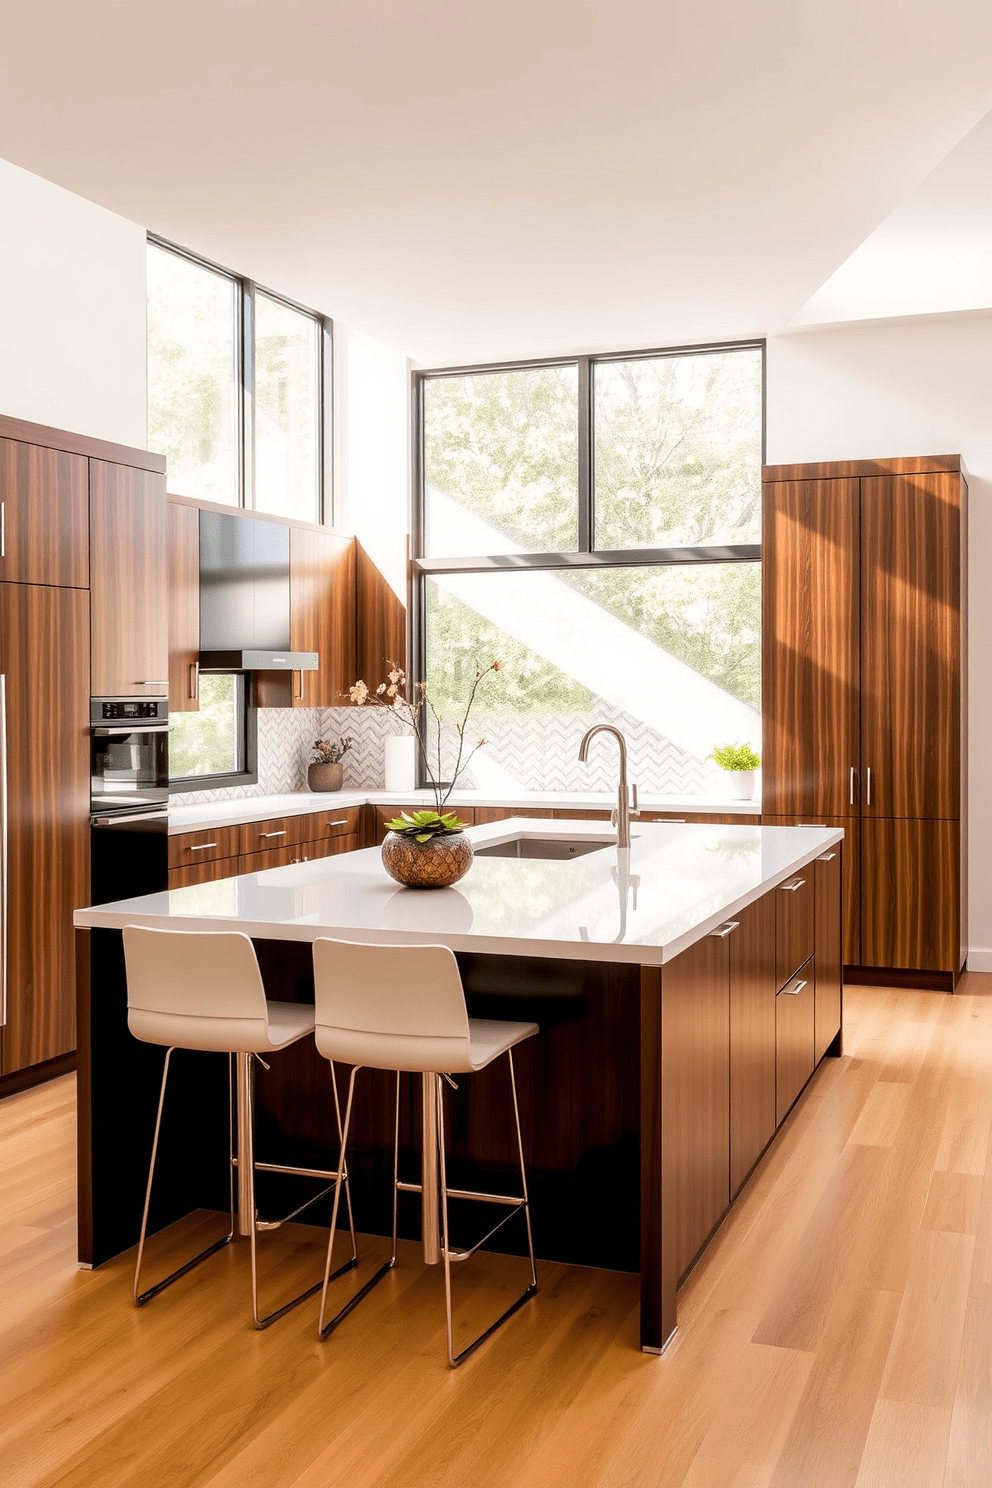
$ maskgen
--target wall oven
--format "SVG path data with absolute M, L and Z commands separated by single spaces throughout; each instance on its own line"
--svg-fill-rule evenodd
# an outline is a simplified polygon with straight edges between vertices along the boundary
M 101 904 L 167 889 L 168 883 L 168 699 L 164 697 L 103 697 L 91 699 L 91 903 Z

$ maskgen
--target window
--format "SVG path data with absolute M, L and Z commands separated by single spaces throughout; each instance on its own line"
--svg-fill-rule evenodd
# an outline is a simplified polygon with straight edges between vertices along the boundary
M 148 392 L 150 448 L 167 456 L 169 493 L 262 511 L 298 521 L 331 522 L 330 433 L 331 321 L 173 246 L 150 238 L 148 245 Z
M 486 789 L 615 789 L 616 759 L 605 749 L 583 767 L 576 758 L 581 735 L 592 721 L 612 721 L 625 731 L 632 755 L 631 772 L 643 791 L 695 795 L 713 786 L 709 752 L 725 741 L 760 743 L 760 471 L 763 453 L 763 346 L 751 344 L 418 374 L 419 536 L 416 561 L 415 663 L 445 715 L 454 715 L 480 661 L 501 658 L 506 666 L 480 708 L 479 725 L 490 746 L 476 757 L 476 781 Z
M 170 788 L 174 790 L 207 788 L 219 785 L 249 784 L 257 782 L 255 751 L 255 710 L 251 703 L 251 680 L 243 673 L 201 673 L 199 680 L 199 712 L 172 713 L 170 717 Z

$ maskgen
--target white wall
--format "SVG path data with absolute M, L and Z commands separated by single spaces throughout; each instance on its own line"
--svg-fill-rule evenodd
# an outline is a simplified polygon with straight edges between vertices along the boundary
M 969 471 L 969 628 L 970 632 L 969 699 L 969 904 L 970 970 L 992 972 L 992 581 L 992 316 L 929 318 L 779 336 L 769 340 L 767 370 L 768 463 L 960 453 Z
M 407 535 L 409 521 L 410 412 L 410 364 L 406 356 L 359 331 L 335 322 L 334 332 L 335 378 L 335 471 L 336 525 L 355 534 L 405 605 L 407 597 Z
M 146 439 L 146 362 L 145 229 L 0 159 L 0 413 L 143 449 Z

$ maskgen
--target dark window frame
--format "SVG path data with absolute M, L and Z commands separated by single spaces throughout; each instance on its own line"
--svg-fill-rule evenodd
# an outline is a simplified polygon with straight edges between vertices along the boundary
M 238 410 L 237 432 L 238 452 L 238 505 L 230 510 L 257 511 L 254 450 L 255 446 L 255 298 L 258 293 L 316 322 L 318 359 L 317 434 L 318 475 L 317 508 L 315 517 L 295 519 L 334 528 L 337 513 L 334 477 L 333 422 L 334 366 L 333 320 L 326 315 L 212 261 L 205 256 L 149 231 L 145 236 L 149 245 L 184 259 L 198 267 L 226 279 L 235 286 L 235 342 L 237 350 Z M 179 490 L 169 492 L 174 495 L 187 495 Z
M 169 776 L 169 794 L 258 784 L 257 709 L 254 675 L 246 672 L 229 672 L 218 669 L 200 671 L 200 676 L 219 675 L 233 675 L 241 679 L 239 705 L 238 769 L 228 772 L 218 772 L 207 775 L 181 776 Z
M 761 561 L 761 543 L 605 550 L 595 548 L 595 440 L 594 371 L 596 365 L 757 349 L 761 356 L 761 466 L 766 463 L 766 339 L 748 338 L 738 340 L 594 354 L 528 359 L 417 370 L 413 374 L 411 407 L 413 450 L 410 526 L 411 554 L 408 609 L 410 626 L 408 669 L 414 683 L 426 680 L 426 593 L 428 580 L 435 575 L 516 570 L 551 571 L 583 568 L 691 565 Z M 578 543 L 576 551 L 431 558 L 424 554 L 426 519 L 425 442 L 424 437 L 425 385 L 432 380 L 550 367 L 578 368 Z

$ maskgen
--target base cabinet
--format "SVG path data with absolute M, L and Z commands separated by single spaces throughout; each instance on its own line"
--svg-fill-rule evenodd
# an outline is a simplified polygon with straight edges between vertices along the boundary
M 662 1090 L 665 1103 L 666 1155 L 670 1156 L 676 1203 L 675 1265 L 680 1280 L 686 1275 L 730 1206 L 730 1060 L 729 1037 L 730 954 L 728 938 L 710 934 L 662 969 Z
M 739 913 L 737 930 L 729 937 L 730 971 L 729 1037 L 730 1041 L 730 1196 L 734 1198 L 773 1136 L 776 1128 L 776 1048 L 775 895 L 766 895 Z
M 960 972 L 961 966 L 960 885 L 961 829 L 958 821 L 862 819 L 862 966 Z
M 361 844 L 361 808 L 351 807 L 305 814 L 273 820 L 171 835 L 169 842 L 169 861 L 168 888 L 176 889 L 323 858 L 357 850 Z
M 815 1000 L 814 968 L 812 959 L 778 991 L 775 1002 L 776 1040 L 776 1124 L 782 1122 L 815 1069 L 814 1046 Z

